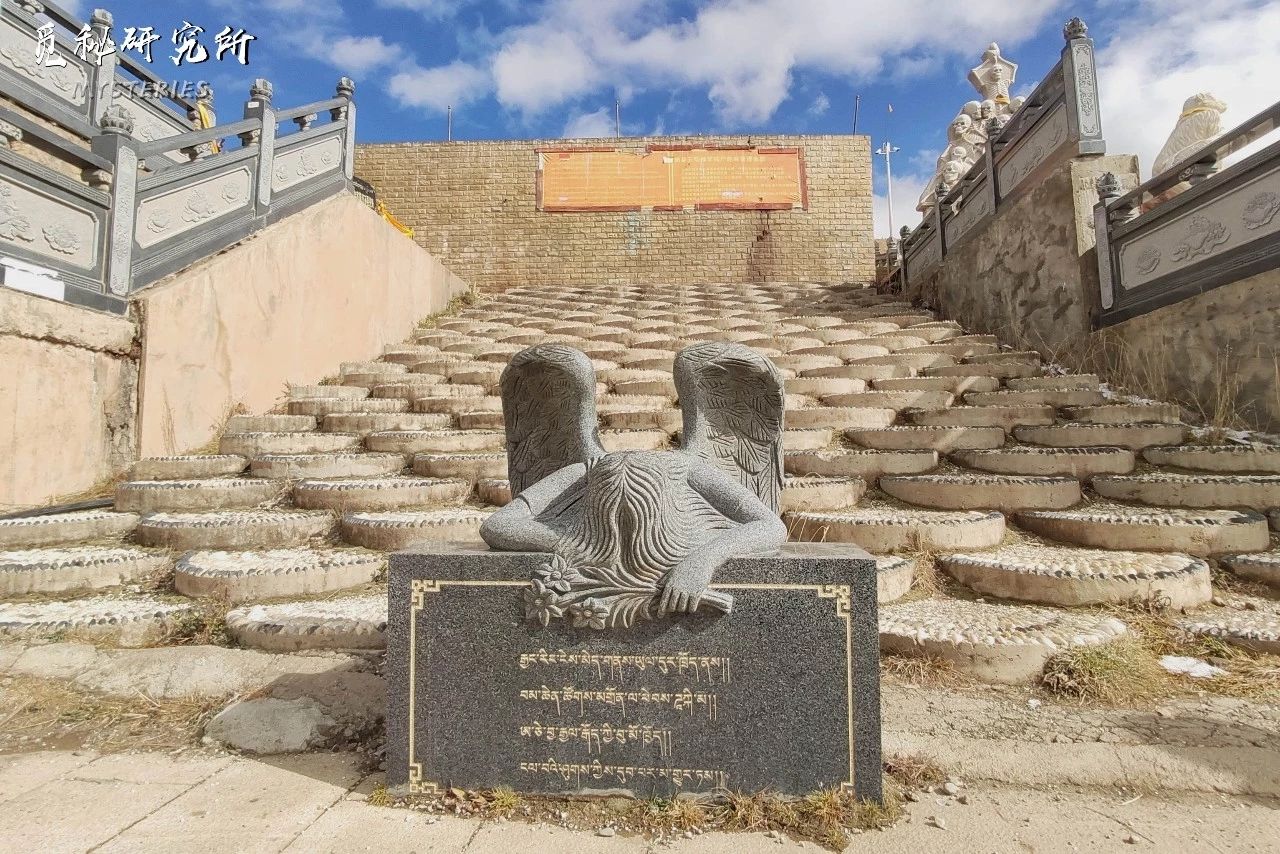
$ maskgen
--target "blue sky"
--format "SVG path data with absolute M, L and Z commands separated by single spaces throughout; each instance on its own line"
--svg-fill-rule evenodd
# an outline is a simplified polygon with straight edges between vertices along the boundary
M 1146 165 L 1171 129 L 1184 98 L 1206 88 L 1231 105 L 1225 124 L 1237 124 L 1280 95 L 1280 3 L 1257 0 L 874 0 L 340 0 L 98 0 L 114 13 L 118 28 L 150 25 L 165 38 L 156 44 L 153 69 L 167 79 L 208 78 L 215 88 L 221 121 L 235 120 L 252 77 L 269 78 L 281 107 L 329 97 L 340 74 L 356 79 L 360 142 L 443 139 L 446 105 L 453 105 L 455 140 L 612 135 L 614 100 L 621 101 L 623 135 L 699 133 L 850 133 L 855 95 L 862 95 L 858 131 L 901 147 L 894 163 L 895 224 L 915 224 L 914 202 L 930 176 L 950 118 L 973 94 L 964 77 L 993 39 L 1019 67 L 1014 93 L 1026 93 L 1059 58 L 1062 22 L 1074 14 L 1085 18 L 1098 45 L 1105 131 L 1111 152 L 1137 153 Z M 205 27 L 207 40 L 225 25 L 255 34 L 246 68 L 228 59 L 180 69 L 171 64 L 169 35 L 185 21 Z M 877 234 L 887 234 L 882 158 L 876 158 Z M 65 3 L 86 14 L 92 2 Z

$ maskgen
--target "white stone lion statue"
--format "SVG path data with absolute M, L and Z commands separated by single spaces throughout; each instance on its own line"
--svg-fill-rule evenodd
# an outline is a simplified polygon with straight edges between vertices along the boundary
M 1154 161 L 1151 173 L 1153 177 L 1170 169 L 1221 134 L 1221 115 L 1227 108 L 1226 104 L 1209 93 L 1201 92 L 1187 99 L 1175 127 Z

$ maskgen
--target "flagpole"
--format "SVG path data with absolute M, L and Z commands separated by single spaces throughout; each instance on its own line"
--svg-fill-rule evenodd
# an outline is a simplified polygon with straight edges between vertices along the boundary
M 857 133 L 858 119 L 860 107 L 860 95 L 855 95 L 855 108 L 853 118 L 853 134 L 856 135 Z

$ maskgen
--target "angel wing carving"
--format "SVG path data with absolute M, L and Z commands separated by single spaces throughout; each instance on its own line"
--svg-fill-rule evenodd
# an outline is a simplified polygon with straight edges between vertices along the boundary
M 581 352 L 565 345 L 546 344 L 530 347 L 517 353 L 503 372 L 500 382 L 507 443 L 509 481 L 513 496 L 547 476 L 568 465 L 593 461 L 605 453 L 599 439 L 595 401 L 595 374 L 589 358 Z
M 782 377 L 768 359 L 741 344 L 710 341 L 698 343 L 678 352 L 674 365 L 674 378 L 683 413 L 683 451 L 707 460 L 751 490 L 775 513 L 779 511 L 783 476 L 782 438 L 785 403 Z

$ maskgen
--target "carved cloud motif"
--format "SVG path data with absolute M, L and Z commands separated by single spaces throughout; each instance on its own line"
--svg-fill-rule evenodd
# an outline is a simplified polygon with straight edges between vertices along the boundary
M 1181 243 L 1176 246 L 1171 257 L 1176 261 L 1184 261 L 1201 256 L 1207 256 L 1230 239 L 1230 232 L 1222 223 L 1210 220 L 1203 216 L 1196 216 L 1191 219 L 1188 233 Z
M 1257 194 L 1250 199 L 1243 211 L 1241 216 L 1243 223 L 1248 230 L 1255 230 L 1270 224 L 1280 210 L 1280 195 L 1273 192 L 1265 191 Z

